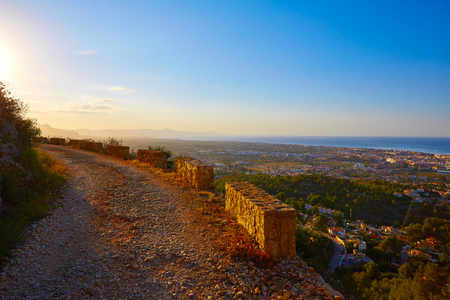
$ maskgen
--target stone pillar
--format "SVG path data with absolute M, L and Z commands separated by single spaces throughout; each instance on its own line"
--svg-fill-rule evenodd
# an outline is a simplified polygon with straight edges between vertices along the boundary
M 213 183 L 214 179 L 214 171 L 212 166 L 206 164 L 192 158 L 186 157 L 175 158 L 175 162 L 177 173 L 182 179 L 184 181 L 190 184 L 191 186 L 200 190 L 208 190 L 214 187 Z
M 139 149 L 137 152 L 137 160 L 140 162 L 148 163 L 153 167 L 161 168 L 166 169 L 167 167 L 167 155 L 165 151 L 159 151 L 143 149 Z
M 248 183 L 243 183 L 233 182 L 225 184 L 226 194 L 226 208 L 237 220 L 240 224 L 244 226 L 250 235 L 254 236 L 256 240 L 264 251 L 273 257 L 289 258 L 296 255 L 295 239 L 296 221 L 296 213 L 295 209 L 283 203 L 264 191 Z
M 129 157 L 129 147 L 127 146 L 111 145 L 107 145 L 107 154 L 121 159 L 127 160 Z
M 82 140 L 80 144 L 81 145 L 81 149 L 87 150 L 95 152 L 101 152 L 103 146 L 101 142 L 86 141 L 84 144 Z

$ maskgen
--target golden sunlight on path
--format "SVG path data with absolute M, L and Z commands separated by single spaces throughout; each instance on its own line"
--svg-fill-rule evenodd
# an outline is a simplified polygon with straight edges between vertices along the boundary
M 69 178 L 62 199 L 58 200 L 57 207 L 50 216 L 36 223 L 25 233 L 26 239 L 15 251 L 0 276 L 0 299 L 236 299 L 268 299 L 276 293 L 282 293 L 290 299 L 296 294 L 309 299 L 332 299 L 306 270 L 309 268 L 296 258 L 275 269 L 285 277 L 295 271 L 296 279 L 287 281 L 282 277 L 277 281 L 265 282 L 266 274 L 275 270 L 260 269 L 249 262 L 227 262 L 214 250 L 212 236 L 207 225 L 197 221 L 189 202 L 183 195 L 186 191 L 160 179 L 147 170 L 136 166 L 129 162 L 119 161 L 103 155 L 77 150 L 68 147 L 45 145 L 44 149 L 66 164 L 69 171 Z M 305 276 L 299 277 L 298 272 L 304 272 Z

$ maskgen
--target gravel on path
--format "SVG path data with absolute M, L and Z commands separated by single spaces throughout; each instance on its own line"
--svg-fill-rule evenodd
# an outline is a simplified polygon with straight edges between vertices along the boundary
M 321 299 L 333 299 L 341 297 L 323 279 L 297 257 L 287 261 L 281 261 L 266 269 L 258 267 L 249 261 L 227 260 L 215 249 L 212 231 L 206 224 L 199 222 L 182 188 L 163 180 L 151 172 L 126 161 L 121 161 L 102 155 L 61 146 L 43 145 L 42 148 L 66 164 L 69 171 L 69 178 L 64 189 L 62 198 L 57 201 L 50 215 L 35 223 L 25 232 L 23 241 L 13 250 L 13 254 L 0 274 L 0 299 Z

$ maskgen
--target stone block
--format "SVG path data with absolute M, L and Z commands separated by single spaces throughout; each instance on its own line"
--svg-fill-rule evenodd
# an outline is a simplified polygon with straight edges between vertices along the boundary
M 101 152 L 103 146 L 101 142 L 87 141 L 81 140 L 79 144 L 80 149 L 85 150 L 96 152 Z
M 137 152 L 137 161 L 142 162 L 150 164 L 150 166 L 160 168 L 166 169 L 167 167 L 167 155 L 165 151 L 158 151 L 146 149 L 139 149 Z
M 206 164 L 192 158 L 186 157 L 175 158 L 176 172 L 182 179 L 193 187 L 200 190 L 209 190 L 214 187 L 213 183 L 214 179 L 214 171 L 212 166 Z
M 35 143 L 46 144 L 48 143 L 48 138 L 46 137 L 37 137 L 33 139 L 34 144 Z
M 129 159 L 129 146 L 111 145 L 107 145 L 107 154 L 118 158 L 126 160 Z
M 70 139 L 68 144 L 70 147 L 81 148 L 81 143 L 83 142 L 82 140 L 74 139 Z
M 58 145 L 65 145 L 65 139 L 63 138 L 50 138 L 49 143 L 49 144 Z
M 264 191 L 248 183 L 229 182 L 225 184 L 226 194 L 226 208 L 247 231 L 250 235 L 254 236 L 256 240 L 264 251 L 273 257 L 289 258 L 296 255 L 295 241 L 296 219 L 296 213 L 295 209 L 283 203 Z

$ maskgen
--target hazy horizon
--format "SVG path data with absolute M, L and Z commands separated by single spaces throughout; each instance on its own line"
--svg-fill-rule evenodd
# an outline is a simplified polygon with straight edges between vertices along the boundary
M 450 20 L 447 16 L 450 3 L 413 1 L 407 3 L 377 2 L 350 2 L 240 1 L 214 2 L 205 1 L 173 2 L 145 1 L 46 1 L 16 0 L 1 2 L 0 7 L 0 81 L 7 83 L 13 95 L 29 105 L 29 115 L 40 123 L 67 130 L 85 128 L 93 130 L 144 129 L 196 132 L 215 132 L 230 136 L 260 136 L 423 137 L 450 137 Z
M 174 130 L 170 128 L 167 128 L 159 130 L 150 128 L 146 128 L 132 129 L 128 128 L 110 129 L 91 129 L 85 128 L 65 129 L 52 127 L 50 124 L 38 124 L 38 127 L 45 126 L 49 126 L 53 129 L 57 130 L 70 131 L 76 132 L 82 136 L 87 136 L 82 134 L 83 132 L 90 131 L 98 133 L 101 132 L 116 132 L 127 131 L 131 132 L 144 131 L 152 131 L 160 133 L 167 131 L 183 134 L 211 134 L 211 137 L 216 137 L 218 138 L 223 137 L 227 138 L 238 137 L 287 137 L 285 138 L 294 137 L 300 137 L 312 138 L 316 137 L 321 138 L 450 138 L 450 137 L 446 136 L 376 136 L 348 135 L 333 135 L 295 135 L 273 134 L 258 134 L 254 135 L 242 134 L 228 134 L 220 132 L 210 131 L 190 131 Z M 142 136 L 128 136 L 131 137 L 137 137 L 141 138 Z M 101 137 L 107 137 L 106 135 Z M 150 135 L 148 138 L 152 138 Z

